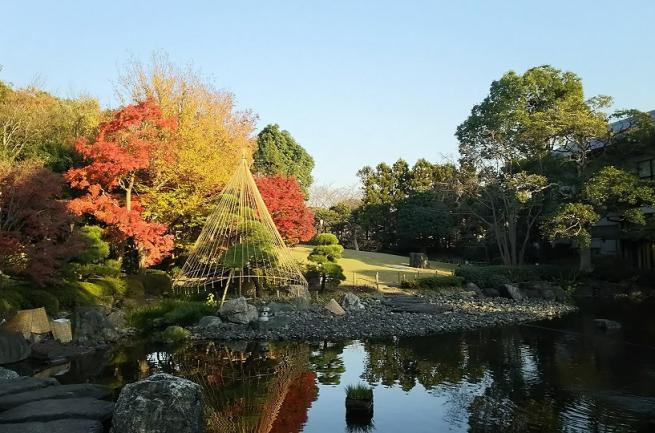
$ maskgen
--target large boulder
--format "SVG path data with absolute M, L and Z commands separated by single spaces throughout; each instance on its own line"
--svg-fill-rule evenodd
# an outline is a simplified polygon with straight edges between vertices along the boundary
M 256 307 L 247 303 L 247 300 L 243 297 L 240 298 L 229 300 L 225 302 L 218 312 L 221 318 L 226 321 L 239 324 L 247 324 L 258 320 L 258 313 Z
M 159 373 L 139 382 L 128 384 L 123 388 L 116 404 L 112 423 L 114 433 L 196 433 L 205 432 L 206 426 L 203 414 L 204 412 L 201 387 L 193 382 L 167 374 Z
M 19 377 L 18 373 L 17 373 L 12 370 L 7 369 L 0 367 L 0 381 L 15 379 Z
M 518 286 L 511 284 L 504 284 L 502 287 L 504 294 L 508 297 L 514 300 L 521 300 L 525 298 L 523 294 L 520 290 Z
M 429 268 L 429 261 L 427 255 L 423 253 L 410 253 L 409 256 L 409 261 L 410 267 L 419 268 Z
M 29 357 L 31 352 L 30 346 L 21 334 L 14 332 L 0 331 L 0 365 L 13 363 L 21 361 Z
M 364 310 L 365 307 L 358 296 L 348 291 L 344 296 L 342 300 L 341 305 L 345 310 L 351 311 Z
M 73 338 L 75 343 L 88 346 L 95 346 L 115 342 L 120 336 L 114 325 L 111 323 L 99 309 L 92 307 L 78 307 L 75 311 L 73 320 L 74 326 Z
M 618 330 L 622 328 L 621 324 L 619 322 L 607 319 L 594 319 L 594 323 L 597 328 L 606 331 L 614 331 Z

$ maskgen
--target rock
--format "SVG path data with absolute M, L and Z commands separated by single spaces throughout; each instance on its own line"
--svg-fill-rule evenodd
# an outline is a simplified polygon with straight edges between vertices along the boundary
M 309 298 L 305 298 L 299 297 L 298 298 L 294 298 L 291 300 L 291 304 L 296 310 L 300 311 L 304 311 L 309 310 L 310 306 L 311 306 L 311 302 Z
M 0 397 L 7 395 L 21 393 L 60 384 L 54 379 L 37 379 L 29 377 L 21 377 L 14 379 L 6 380 L 2 382 L 2 386 L 0 386 Z
M 472 282 L 469 282 L 465 284 L 464 289 L 467 291 L 473 291 L 480 295 L 482 294 L 482 290 L 480 289 L 478 285 Z
M 364 310 L 365 308 L 361 301 L 359 297 L 352 293 L 348 291 L 344 296 L 341 302 L 341 306 L 342 306 L 344 310 L 353 311 L 360 310 Z
M 7 369 L 0 367 L 0 381 L 15 379 L 19 377 L 18 373 L 17 373 L 12 370 Z
M 409 263 L 410 267 L 417 268 L 422 268 L 424 269 L 429 267 L 429 261 L 427 255 L 423 253 L 409 253 Z
M 170 343 L 178 343 L 185 340 L 190 336 L 190 332 L 184 328 L 179 326 L 169 326 L 162 332 L 162 338 L 165 342 Z
M 58 342 L 63 343 L 70 343 L 72 340 L 72 329 L 70 320 L 61 318 L 63 319 L 56 319 L 51 322 L 51 327 L 53 336 Z
M 166 374 L 160 373 L 152 376 L 142 381 L 125 385 L 121 392 L 116 405 L 112 423 L 114 433 L 140 433 L 144 432 L 171 433 L 194 433 L 205 432 L 206 428 L 201 387 L 191 381 Z
M 113 324 L 108 320 L 105 317 L 99 309 L 92 307 L 79 307 L 75 310 L 74 317 L 74 330 L 73 337 L 75 342 L 80 345 L 95 346 L 104 344 L 115 341 L 119 338 L 119 334 Z
M 290 303 L 278 302 L 273 301 L 275 302 L 271 302 L 267 305 L 273 315 L 283 312 L 289 312 L 294 310 L 295 309 L 294 304 Z
M 222 321 L 219 317 L 215 316 L 203 316 L 199 321 L 198 326 L 203 328 L 208 327 L 218 326 L 222 325 Z
M 30 355 L 31 350 L 29 345 L 20 333 L 3 331 L 0 331 L 0 365 L 18 362 L 28 358 Z
M 600 329 L 607 331 L 612 331 L 621 329 L 622 327 L 620 323 L 612 320 L 606 319 L 594 319 L 594 323 L 597 328 Z
M 7 395 L 0 397 L 0 410 L 7 410 L 30 402 L 51 399 L 62 399 L 88 397 L 100 399 L 108 399 L 111 395 L 111 389 L 105 386 L 90 384 L 73 384 L 69 385 L 52 386 L 25 392 Z
M 346 313 L 344 309 L 338 304 L 334 298 L 332 298 L 325 306 L 326 309 L 335 315 L 340 316 L 345 315 Z
M 87 419 L 101 421 L 108 421 L 112 416 L 114 404 L 111 402 L 86 397 L 84 398 L 60 399 L 50 399 L 31 402 L 8 410 L 0 414 L 0 424 L 25 422 L 44 421 L 48 421 L 74 418 L 77 419 Z
M 65 419 L 46 422 L 32 422 L 13 424 L 0 424 L 0 430 L 3 433 L 103 433 L 104 429 L 103 425 L 100 421 L 80 419 Z
M 246 299 L 243 297 L 226 301 L 219 310 L 219 316 L 223 319 L 229 322 L 241 324 L 246 324 L 258 320 L 258 313 L 256 307 L 247 303 Z
M 107 321 L 108 321 L 117 329 L 125 329 L 127 325 L 127 320 L 125 311 L 120 310 L 115 310 L 110 313 L 107 317 Z
M 508 297 L 515 300 L 520 300 L 524 299 L 524 297 L 520 290 L 516 285 L 510 284 L 505 284 L 501 287 L 505 292 L 507 296 Z
M 490 288 L 486 288 L 482 289 L 484 295 L 488 297 L 498 297 L 500 296 L 500 292 L 497 289 L 489 287 Z
M 89 350 L 70 344 L 63 344 L 53 340 L 49 340 L 41 343 L 36 343 L 32 345 L 32 349 L 31 358 L 44 361 L 51 363 L 62 363 L 66 360 L 89 353 Z

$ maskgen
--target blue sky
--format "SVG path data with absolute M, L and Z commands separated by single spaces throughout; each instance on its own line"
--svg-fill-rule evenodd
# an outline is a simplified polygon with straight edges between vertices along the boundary
M 82 92 L 97 96 L 104 106 L 115 106 L 114 85 L 119 69 L 131 57 L 147 60 L 153 51 L 165 51 L 175 63 L 192 64 L 221 88 L 235 93 L 240 108 L 250 109 L 259 115 L 258 128 L 274 122 L 289 130 L 316 159 L 315 179 L 321 184 L 348 185 L 356 182 L 355 172 L 363 166 L 404 158 L 412 163 L 421 156 L 433 161 L 457 157 L 454 130 L 485 95 L 492 81 L 511 69 L 521 72 L 532 66 L 547 64 L 581 74 L 587 95 L 606 94 L 615 97 L 615 108 L 655 109 L 655 2 L 651 1 L 420 1 L 239 1 L 224 2 L 50 1 L 34 2 L 25 0 L 3 3 L 0 31 L 0 78 L 19 86 L 35 81 L 59 96 L 72 96 Z

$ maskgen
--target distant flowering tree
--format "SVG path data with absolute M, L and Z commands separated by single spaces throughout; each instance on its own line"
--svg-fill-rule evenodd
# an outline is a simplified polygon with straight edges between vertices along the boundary
M 116 112 L 110 120 L 100 125 L 98 133 L 93 144 L 82 138 L 75 143 L 76 151 L 88 162 L 84 167 L 70 169 L 66 174 L 71 186 L 85 192 L 83 196 L 73 199 L 68 206 L 76 215 L 87 215 L 106 225 L 109 237 L 120 245 L 120 249 L 128 258 L 130 253 L 136 251 L 139 257 L 138 264 L 143 267 L 159 263 L 173 248 L 173 236 L 166 234 L 167 225 L 145 219 L 143 209 L 135 195 L 150 185 L 157 169 L 156 161 L 165 161 L 171 154 L 172 134 L 177 126 L 175 120 L 163 117 L 160 109 L 151 98 L 142 103 L 127 106 Z
M 314 215 L 306 205 L 304 195 L 298 183 L 294 177 L 277 176 L 261 177 L 256 178 L 256 183 L 268 210 L 272 217 L 280 234 L 287 244 L 293 246 L 301 242 L 309 241 L 315 235 L 314 222 Z

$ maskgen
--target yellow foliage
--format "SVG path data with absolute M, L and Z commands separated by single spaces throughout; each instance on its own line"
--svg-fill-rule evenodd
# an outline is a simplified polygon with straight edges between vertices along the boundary
M 244 152 L 251 159 L 256 145 L 253 135 L 256 117 L 251 111 L 236 111 L 233 94 L 216 89 L 191 68 L 180 68 L 172 64 L 164 54 L 154 54 L 148 66 L 134 60 L 128 65 L 120 79 L 119 94 L 125 103 L 144 100 L 149 97 L 154 98 L 166 116 L 174 116 L 178 123 L 174 158 L 157 162 L 154 187 L 148 190 L 143 203 L 149 216 L 174 227 L 197 226 L 198 218 L 203 219 L 208 213 L 213 198 L 218 194 L 237 166 Z M 186 232 L 191 238 L 198 234 Z

